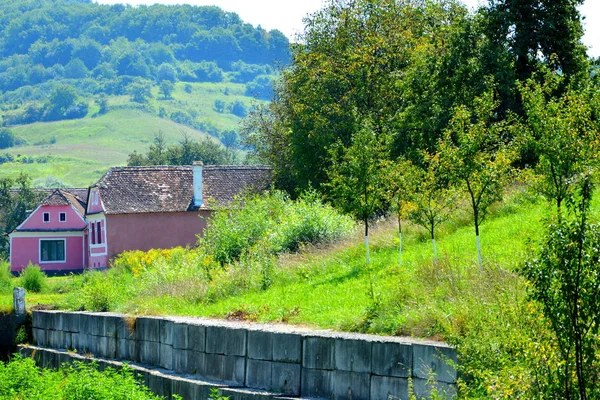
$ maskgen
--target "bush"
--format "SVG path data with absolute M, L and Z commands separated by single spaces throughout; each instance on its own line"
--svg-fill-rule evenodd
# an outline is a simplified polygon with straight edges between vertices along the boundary
M 38 293 L 42 291 L 46 284 L 47 277 L 38 265 L 33 265 L 30 263 L 21 273 L 19 279 L 19 283 L 22 287 L 31 292 Z
M 353 224 L 351 218 L 340 214 L 329 206 L 322 204 L 315 193 L 310 193 L 295 201 L 290 200 L 286 195 L 279 191 L 272 191 L 266 194 L 238 198 L 235 203 L 217 212 L 209 221 L 209 227 L 200 243 L 217 261 L 223 264 L 238 260 L 244 251 L 250 251 L 252 247 L 258 244 L 272 254 L 277 254 L 287 251 L 295 251 L 303 244 L 318 244 L 339 239 L 352 232 Z
M 97 362 L 90 363 L 76 362 L 72 365 L 64 364 L 59 371 L 41 369 L 36 366 L 34 360 L 16 355 L 14 359 L 6 364 L 0 362 L 0 399 L 59 399 L 82 400 L 95 399 L 99 400 L 118 399 L 143 400 L 157 400 L 161 398 L 151 393 L 149 389 L 136 379 L 131 369 L 126 366 L 117 371 L 111 367 L 99 372 Z

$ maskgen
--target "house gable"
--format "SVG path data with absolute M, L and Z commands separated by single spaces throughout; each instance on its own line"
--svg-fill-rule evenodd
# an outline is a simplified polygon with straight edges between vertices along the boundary
M 44 199 L 40 205 L 28 216 L 24 222 L 15 229 L 15 232 L 56 231 L 76 231 L 85 230 L 87 224 L 84 217 L 84 203 L 78 198 L 67 192 L 57 189 Z

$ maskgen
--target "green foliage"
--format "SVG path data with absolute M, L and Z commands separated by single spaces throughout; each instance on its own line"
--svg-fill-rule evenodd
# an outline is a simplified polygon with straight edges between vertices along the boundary
M 229 397 L 227 396 L 222 396 L 219 390 L 220 389 L 212 388 L 210 390 L 209 400 L 229 400 Z
M 45 274 L 38 265 L 32 265 L 30 262 L 25 269 L 21 273 L 19 277 L 19 285 L 26 289 L 26 290 L 34 293 L 38 293 L 42 291 L 47 285 L 47 278 Z
M 273 191 L 268 194 L 242 197 L 226 208 L 219 211 L 209 220 L 209 227 L 200 241 L 201 246 L 217 261 L 222 264 L 235 262 L 245 253 L 261 249 L 268 254 L 277 254 L 287 251 L 294 251 L 305 245 L 315 245 L 334 241 L 344 237 L 351 231 L 353 225 L 350 219 L 339 214 L 332 208 L 321 203 L 315 193 L 309 193 L 295 201 L 291 200 L 281 192 Z
M 127 86 L 127 93 L 131 96 L 131 100 L 138 103 L 143 103 L 141 104 L 148 103 L 149 99 L 153 97 L 151 91 L 151 86 L 149 82 L 145 80 L 137 80 Z
M 595 89 L 591 88 L 579 91 L 568 90 L 559 98 L 548 98 L 550 93 L 563 79 L 550 74 L 555 80 L 554 84 L 548 77 L 548 83 L 542 86 L 532 82 L 522 88 L 522 94 L 530 133 L 525 139 L 526 146 L 532 148 L 539 157 L 539 162 L 534 166 L 534 171 L 537 175 L 535 189 L 549 201 L 554 203 L 559 220 L 564 202 L 572 203 L 576 185 L 580 178 L 592 168 L 598 165 L 598 158 L 600 142 L 600 128 L 598 124 L 598 96 Z
M 554 397 L 587 399 L 600 397 L 600 384 L 598 375 L 593 372 L 598 366 L 600 360 L 597 353 L 599 343 L 598 336 L 600 325 L 600 300 L 597 295 L 600 290 L 600 226 L 588 222 L 592 188 L 590 178 L 586 176 L 578 186 L 580 196 L 576 205 L 576 219 L 563 220 L 560 224 L 550 225 L 542 246 L 528 261 L 522 269 L 522 274 L 530 283 L 529 289 L 532 299 L 539 302 L 555 336 L 560 362 L 552 368 L 542 381 L 549 396 Z
M 515 158 L 514 153 L 506 142 L 506 138 L 513 137 L 509 121 L 492 121 L 493 111 L 497 106 L 493 100 L 491 92 L 487 92 L 480 98 L 476 99 L 473 112 L 462 106 L 457 109 L 443 138 L 440 142 L 438 155 L 441 166 L 451 182 L 458 185 L 468 193 L 471 206 L 477 242 L 477 250 L 480 267 L 482 263 L 481 249 L 479 243 L 479 227 L 488 212 L 491 205 L 501 200 L 505 186 L 510 181 L 512 169 L 511 164 Z
M 163 99 L 171 99 L 175 87 L 173 83 L 167 80 L 164 80 L 160 82 L 159 88 L 159 92 L 163 95 Z
M 31 188 L 31 178 L 21 172 L 15 180 L 5 177 L 0 179 L 0 254 L 6 259 L 9 254 L 9 242 L 7 234 L 11 232 L 25 220 L 28 210 L 34 209 L 40 199 L 40 194 L 36 194 Z M 15 192 L 10 190 L 15 188 L 19 190 Z
M 12 275 L 10 271 L 10 265 L 7 261 L 0 260 L 0 294 L 6 294 L 10 293 L 13 287 L 13 279 Z
M 59 371 L 39 368 L 32 359 L 16 355 L 9 363 L 0 363 L 0 399 L 25 398 L 35 400 L 57 400 L 61 399 L 74 400 L 87 400 L 91 399 L 106 400 L 118 398 L 132 400 L 158 400 L 161 398 L 154 395 L 134 377 L 133 370 L 125 366 L 118 370 L 108 366 L 103 372 L 98 371 L 98 365 L 94 363 L 75 362 L 71 365 L 64 364 Z
M 0 131 L 0 149 L 10 148 L 11 147 L 15 145 L 15 139 L 14 135 L 10 129 L 5 128 L 1 128 Z

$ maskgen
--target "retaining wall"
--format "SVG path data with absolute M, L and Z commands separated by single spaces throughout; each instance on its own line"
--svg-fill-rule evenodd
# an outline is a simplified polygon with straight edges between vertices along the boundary
M 216 382 L 232 387 L 262 389 L 290 396 L 337 399 L 408 399 L 410 380 L 417 398 L 426 397 L 433 386 L 426 382 L 434 376 L 438 392 L 453 394 L 455 390 L 456 372 L 453 366 L 456 361 L 455 350 L 443 343 L 379 336 L 308 330 L 282 325 L 263 325 L 194 318 L 132 317 L 120 314 L 46 311 L 34 311 L 32 317 L 34 343 L 40 347 L 75 350 L 80 354 L 91 354 L 98 357 L 133 361 Z

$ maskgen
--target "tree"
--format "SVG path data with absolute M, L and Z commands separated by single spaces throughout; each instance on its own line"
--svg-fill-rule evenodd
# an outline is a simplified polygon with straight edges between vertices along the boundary
M 488 91 L 485 95 L 477 99 L 473 111 L 462 105 L 457 109 L 442 140 L 440 140 L 438 154 L 442 167 L 446 172 L 450 180 L 465 190 L 468 194 L 473 214 L 479 268 L 483 269 L 479 228 L 492 204 L 502 199 L 503 190 L 511 175 L 511 164 L 514 158 L 513 153 L 505 139 L 511 137 L 509 122 L 503 121 L 497 122 L 493 121 L 494 111 L 498 103 L 493 101 L 492 92 Z
M 562 209 L 565 201 L 570 201 L 574 194 L 575 184 L 581 175 L 597 164 L 599 151 L 600 129 L 598 119 L 600 112 L 597 108 L 600 99 L 593 88 L 578 90 L 569 89 L 560 98 L 552 98 L 548 95 L 563 79 L 553 74 L 546 78 L 547 83 L 543 86 L 531 81 L 521 89 L 529 130 L 527 140 L 528 146 L 532 147 L 539 158 L 534 170 L 536 174 L 535 188 L 549 201 L 554 203 L 558 220 L 562 219 Z M 557 79 L 556 84 L 552 85 L 552 78 Z
M 376 213 L 384 208 L 387 192 L 385 176 L 385 170 L 387 166 L 388 146 L 386 135 L 376 133 L 371 118 L 365 118 L 352 136 L 351 144 L 347 147 L 338 142 L 331 150 L 332 163 L 328 172 L 330 179 L 331 195 L 335 203 L 346 212 L 350 213 L 363 222 L 365 229 L 366 265 L 370 265 L 369 240 L 369 221 Z
M 164 99 L 168 99 L 172 98 L 172 94 L 175 88 L 174 84 L 170 81 L 166 80 L 164 80 L 160 82 L 159 91 L 163 96 Z
M 416 179 L 418 183 L 413 194 L 414 207 L 408 214 L 410 220 L 414 223 L 426 229 L 430 235 L 434 258 L 434 263 L 438 261 L 437 247 L 435 237 L 435 232 L 437 227 L 449 218 L 450 211 L 456 199 L 455 189 L 448 185 L 447 180 L 443 178 L 443 173 L 439 158 L 436 154 L 435 156 L 427 156 L 425 162 L 426 166 L 419 169 L 418 174 Z
M 559 351 L 560 362 L 556 368 L 556 376 L 548 376 L 548 398 L 578 399 L 582 400 L 599 398 L 600 394 L 600 379 L 597 373 L 600 320 L 600 298 L 598 294 L 600 290 L 600 226 L 588 222 L 589 206 L 593 190 L 590 176 L 586 174 L 577 184 L 577 200 L 571 207 L 575 214 L 575 218 L 550 225 L 542 246 L 525 264 L 521 272 L 529 282 L 530 297 L 541 303 L 546 320 L 555 336 Z
M 22 173 L 15 180 L 5 177 L 0 179 L 0 256 L 8 257 L 10 251 L 8 234 L 21 224 L 26 219 L 28 211 L 32 210 L 40 199 L 40 195 L 34 192 L 31 188 L 31 178 Z M 18 190 L 13 191 L 14 187 Z
M 73 79 L 79 79 L 87 77 L 89 72 L 82 60 L 77 58 L 70 61 L 65 67 L 65 77 Z
M 399 242 L 398 253 L 398 264 L 402 265 L 403 237 L 402 220 L 408 216 L 410 211 L 414 209 L 413 200 L 414 193 L 417 189 L 419 172 L 417 167 L 408 160 L 400 158 L 397 160 L 388 164 L 386 177 L 388 180 L 387 187 L 389 191 L 387 198 L 391 201 L 392 209 L 396 215 L 398 223 L 398 236 Z
M 6 128 L 0 128 L 0 149 L 4 149 L 9 148 L 15 145 L 15 139 L 14 135 L 10 129 Z
M 158 67 L 157 74 L 157 79 L 159 82 L 166 81 L 173 83 L 177 81 L 177 71 L 174 66 L 168 63 L 163 63 Z
M 128 85 L 127 90 L 131 97 L 132 101 L 140 103 L 147 103 L 150 97 L 152 99 L 151 86 L 147 81 L 143 80 L 137 80 Z

